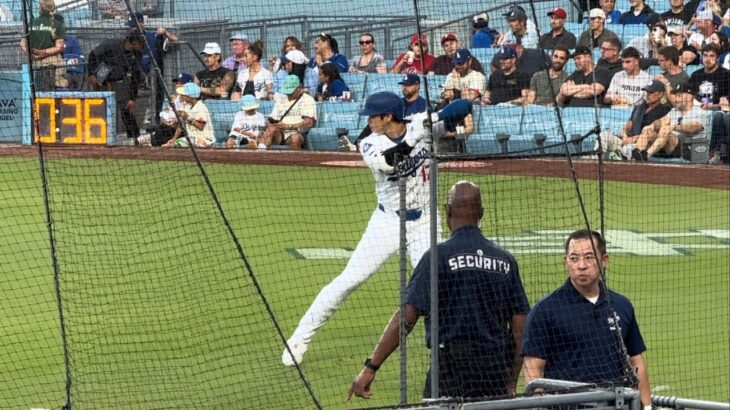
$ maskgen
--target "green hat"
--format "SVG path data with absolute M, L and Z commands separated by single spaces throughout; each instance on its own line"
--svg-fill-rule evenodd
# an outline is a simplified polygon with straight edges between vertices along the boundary
M 300 81 L 298 76 L 294 75 L 288 75 L 284 80 L 283 85 L 281 88 L 281 93 L 288 95 L 292 94 L 300 85 Z

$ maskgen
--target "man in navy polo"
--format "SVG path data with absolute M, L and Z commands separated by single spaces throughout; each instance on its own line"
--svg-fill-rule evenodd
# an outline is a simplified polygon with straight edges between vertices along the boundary
M 608 258 L 605 241 L 599 233 L 587 230 L 579 230 L 570 234 L 565 244 L 565 264 L 569 277 L 565 284 L 538 302 L 528 316 L 522 341 L 521 354 L 524 360 L 524 375 L 526 384 L 535 379 L 543 377 L 553 379 L 593 383 L 607 383 L 635 386 L 637 377 L 642 405 L 651 407 L 651 400 L 647 367 L 642 353 L 646 350 L 638 325 L 632 304 L 626 297 L 607 289 L 601 281 L 601 272 L 606 269 Z
M 448 226 L 453 231 L 450 239 L 438 245 L 439 299 L 439 392 L 441 397 L 476 398 L 514 394 L 522 362 L 518 348 L 529 305 L 520 277 L 517 263 L 513 256 L 482 235 L 478 224 L 484 212 L 479 187 L 469 181 L 459 181 L 449 190 L 445 208 Z M 411 331 L 420 316 L 425 316 L 426 344 L 430 349 L 430 251 L 426 251 L 415 269 L 407 288 L 406 313 L 407 332 Z M 386 327 L 374 351 L 352 384 L 348 394 L 369 399 L 373 394 L 370 389 L 377 370 L 398 346 L 400 314 L 397 310 Z M 429 370 L 423 397 L 431 397 Z

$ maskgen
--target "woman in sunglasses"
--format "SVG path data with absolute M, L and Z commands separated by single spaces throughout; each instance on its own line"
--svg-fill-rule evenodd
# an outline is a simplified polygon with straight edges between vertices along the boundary
M 369 33 L 360 35 L 359 42 L 361 54 L 355 56 L 349 69 L 349 73 L 386 73 L 387 71 L 385 60 L 380 54 L 376 52 L 373 35 Z

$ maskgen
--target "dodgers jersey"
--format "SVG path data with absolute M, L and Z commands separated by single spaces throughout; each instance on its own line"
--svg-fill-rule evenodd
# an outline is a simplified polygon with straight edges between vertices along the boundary
M 406 203 L 407 210 L 416 209 L 427 210 L 429 201 L 429 168 L 431 163 L 427 147 L 423 140 L 418 141 L 408 156 L 393 166 L 387 164 L 382 153 L 402 142 L 405 136 L 425 133 L 423 122 L 426 117 L 426 113 L 420 113 L 413 116 L 412 121 L 406 124 L 406 135 L 396 140 L 391 140 L 388 136 L 378 133 L 373 133 L 361 141 L 360 146 L 364 161 L 373 173 L 376 182 L 375 187 L 377 197 L 380 204 L 387 210 L 395 211 L 399 209 L 400 201 L 398 174 L 407 176 L 406 189 L 407 194 Z

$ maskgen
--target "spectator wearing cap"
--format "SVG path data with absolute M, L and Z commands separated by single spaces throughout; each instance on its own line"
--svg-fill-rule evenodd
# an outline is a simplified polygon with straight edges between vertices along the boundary
M 653 80 L 651 83 L 642 89 L 645 93 L 645 99 L 640 102 L 633 107 L 631 114 L 621 131 L 621 136 L 615 136 L 610 130 L 602 132 L 600 136 L 604 152 L 617 152 L 618 156 L 624 159 L 632 158 L 631 151 L 637 146 L 635 145 L 641 138 L 644 142 L 649 140 L 649 133 L 656 133 L 659 127 L 655 128 L 655 124 L 667 115 L 672 107 L 668 104 L 664 103 L 666 93 L 664 84 L 657 80 Z M 641 146 L 646 146 L 643 141 Z
M 697 50 L 702 50 L 703 45 L 705 44 L 711 35 L 716 29 L 716 27 L 713 21 L 714 14 L 708 10 L 698 11 L 696 15 L 695 22 L 696 31 L 691 34 L 688 40 L 689 45 L 693 47 Z
M 340 73 L 345 73 L 349 70 L 349 65 L 347 57 L 339 53 L 338 43 L 337 43 L 336 39 L 329 34 L 322 32 L 315 39 L 314 49 L 316 53 L 309 63 L 311 68 L 319 67 L 326 63 L 333 63 Z
M 589 14 L 589 28 L 580 35 L 577 45 L 578 46 L 593 48 L 599 47 L 603 42 L 609 38 L 618 38 L 618 36 L 612 31 L 605 28 L 605 24 L 606 16 L 603 10 L 598 8 L 593 8 Z
M 201 148 L 210 147 L 215 141 L 212 119 L 209 110 L 205 104 L 201 99 L 201 89 L 196 83 L 187 83 L 177 91 L 183 103 L 182 109 L 178 111 L 178 115 L 183 122 L 184 130 L 188 138 L 185 138 L 181 132 L 176 132 L 175 138 L 171 138 L 168 142 L 163 145 L 166 147 L 187 147 L 191 141 L 194 147 Z
M 718 60 L 720 49 L 718 45 L 711 43 L 707 43 L 703 48 L 703 68 L 692 73 L 690 77 L 689 84 L 696 93 L 698 102 L 703 109 L 710 109 L 717 108 L 721 98 L 730 95 L 730 71 L 720 66 Z
M 621 24 L 627 25 L 628 24 L 646 24 L 648 19 L 650 15 L 656 14 L 656 12 L 642 0 L 630 0 L 631 5 L 630 9 L 622 14 L 621 20 Z
M 408 51 L 399 55 L 396 59 L 390 73 L 413 74 L 420 74 L 427 73 L 435 60 L 434 56 L 428 53 L 428 39 L 426 34 L 422 34 L 420 38 L 417 33 L 411 36 L 410 43 L 408 47 Z
M 327 63 L 320 66 L 319 73 L 319 84 L 316 95 L 316 100 L 320 102 L 331 101 L 349 101 L 349 88 L 341 77 L 339 72 L 333 63 Z
M 637 103 L 643 98 L 644 94 L 643 88 L 649 85 L 652 81 L 651 76 L 646 72 L 640 68 L 639 63 L 641 55 L 634 47 L 627 47 L 621 52 L 622 64 L 622 70 L 615 74 L 612 78 L 604 99 L 605 105 L 620 106 L 631 106 Z
M 647 35 L 634 37 L 628 44 L 627 47 L 632 47 L 638 50 L 641 55 L 647 59 L 655 61 L 657 57 L 659 49 L 667 44 L 667 28 L 662 22 L 653 22 L 648 28 Z M 650 18 L 650 20 L 658 17 L 658 15 L 654 14 Z
M 567 13 L 563 8 L 557 7 L 552 10 L 547 14 L 550 20 L 551 31 L 541 36 L 540 41 L 540 48 L 554 49 L 558 44 L 569 49 L 574 49 L 576 45 L 576 39 L 574 35 L 565 29 L 564 25 L 567 18 Z
M 174 86 L 175 84 L 175 88 L 181 87 L 190 82 L 193 82 L 193 76 L 187 73 L 183 72 L 182 71 L 179 75 L 172 80 Z
M 660 14 L 662 19 L 668 28 L 675 27 L 681 27 L 688 26 L 692 21 L 694 12 L 690 8 L 685 6 L 684 0 L 669 0 L 670 9 Z
M 538 48 L 539 40 L 534 25 L 530 25 L 525 12 L 520 6 L 513 5 L 510 11 L 503 15 L 506 17 L 510 30 L 506 33 L 501 35 L 497 42 L 497 46 L 514 45 L 521 45 L 526 48 Z
M 667 46 L 660 49 L 658 53 L 658 64 L 663 71 L 654 78 L 666 86 L 666 93 L 671 93 L 674 87 L 681 83 L 689 81 L 689 75 L 679 66 L 680 54 L 678 50 L 671 46 Z
M 577 46 L 572 56 L 575 62 L 576 70 L 566 80 L 561 87 L 557 97 L 557 103 L 564 106 L 577 107 L 591 107 L 602 104 L 604 94 L 610 83 L 611 75 L 606 71 L 600 68 L 594 68 L 592 58 L 592 53 L 590 48 L 582 46 Z
M 694 90 L 689 83 L 682 83 L 675 88 L 670 99 L 674 108 L 665 116 L 648 128 L 646 132 L 642 132 L 631 152 L 631 158 L 640 161 L 645 161 L 655 156 L 674 157 L 679 157 L 681 153 L 681 142 L 683 138 L 703 135 L 707 113 L 698 107 L 694 106 Z
M 305 93 L 298 76 L 292 75 L 287 76 L 280 92 L 288 97 L 277 101 L 268 120 L 269 124 L 259 138 L 258 149 L 267 149 L 273 145 L 286 145 L 293 150 L 301 150 L 305 143 L 305 133 L 316 123 L 316 103 L 313 97 Z
M 683 68 L 689 65 L 695 65 L 700 63 L 698 50 L 688 44 L 686 32 L 684 26 L 668 26 L 668 31 L 667 35 L 670 45 L 678 51 L 679 55 L 679 66 Z
M 144 38 L 139 30 L 135 29 L 128 32 L 125 38 L 104 40 L 95 47 L 89 54 L 87 61 L 88 84 L 96 91 L 113 91 L 115 95 L 118 120 L 116 124 L 123 124 L 126 131 L 127 138 L 137 146 L 140 133 L 138 122 L 135 117 L 137 96 L 141 82 L 140 59 L 142 50 L 144 46 Z
M 491 48 L 499 36 L 498 32 L 490 27 L 489 26 L 489 17 L 487 13 L 483 12 L 472 17 L 472 29 L 473 35 L 471 48 Z
M 274 82 L 273 91 L 276 93 L 280 92 L 284 80 L 289 74 L 296 75 L 302 83 L 304 82 L 305 74 L 309 60 L 304 54 L 303 52 L 297 49 L 292 49 L 278 59 L 281 65 L 281 69 L 277 71 L 274 77 Z
M 370 33 L 365 33 L 360 35 L 358 43 L 362 53 L 353 57 L 352 64 L 349 69 L 349 72 L 354 73 L 366 74 L 371 73 L 387 73 L 387 69 L 385 59 L 376 50 L 374 36 Z
M 622 46 L 620 40 L 617 38 L 612 37 L 602 42 L 600 50 L 601 52 L 601 56 L 596 63 L 596 67 L 603 69 L 609 72 L 611 78 L 617 73 L 622 70 L 621 51 Z
M 504 48 L 499 54 L 499 61 L 500 65 L 499 70 L 495 71 L 489 78 L 485 91 L 481 100 L 482 104 L 489 105 L 494 105 L 502 103 L 522 104 L 526 101 L 530 83 L 530 77 L 525 73 L 517 70 L 517 52 L 511 48 Z
M 557 95 L 563 82 L 568 78 L 568 74 L 564 69 L 565 65 L 570 57 L 569 50 L 564 46 L 560 45 L 556 45 L 552 53 L 551 60 L 551 64 L 548 70 L 539 71 L 532 76 L 530 80 L 530 87 L 527 98 L 526 104 L 535 104 L 549 106 L 553 106 Z
M 604 11 L 605 17 L 605 24 L 620 24 L 622 13 L 621 11 L 615 8 L 616 0 L 599 0 L 599 8 Z
M 415 74 L 404 74 L 402 79 L 398 84 L 401 86 L 405 111 L 404 112 L 404 118 L 408 119 L 418 113 L 425 112 L 428 106 L 426 99 L 420 96 L 420 77 Z
M 247 68 L 244 54 L 250 43 L 247 35 L 242 33 L 234 33 L 229 39 L 229 44 L 232 54 L 222 62 L 222 66 L 227 69 L 233 71 L 237 76 L 243 69 Z
M 247 67 L 239 71 L 233 91 L 231 95 L 231 100 L 238 101 L 242 95 L 252 95 L 258 100 L 268 100 L 273 98 L 273 76 L 270 71 L 265 68 L 262 63 L 263 52 L 261 42 L 257 41 L 249 45 L 244 54 L 244 58 Z
M 292 50 L 302 50 L 302 42 L 295 36 L 286 36 L 281 46 L 281 54 L 277 56 L 276 55 L 269 57 L 269 69 L 274 75 L 274 89 L 278 90 L 276 75 L 279 71 L 279 70 L 284 71 L 284 76 L 280 78 L 282 82 L 287 75 L 288 75 L 282 66 L 284 63 L 280 57 L 285 55 Z M 306 61 L 308 64 L 309 60 L 307 57 Z
M 259 136 L 266 127 L 266 120 L 263 114 L 257 111 L 259 104 L 255 97 L 251 95 L 244 95 L 241 101 L 241 109 L 236 114 L 233 121 L 229 135 L 226 141 L 226 148 L 233 148 L 238 147 L 252 149 L 256 149 Z
M 444 123 L 445 133 L 437 139 L 437 151 L 439 154 L 452 153 L 466 153 L 466 140 L 474 132 L 474 125 L 473 114 L 469 113 L 466 117 L 457 121 L 447 121 Z M 445 89 L 441 96 L 441 99 L 434 109 L 434 111 L 439 111 L 451 104 L 454 100 L 462 98 L 462 94 L 460 90 L 456 89 Z
M 442 36 L 441 40 L 441 44 L 445 54 L 436 57 L 429 70 L 429 75 L 447 75 L 451 73 L 455 66 L 453 62 L 455 55 L 461 44 L 456 34 L 451 32 Z M 470 61 L 471 69 L 478 72 L 483 73 L 483 68 L 478 60 L 472 57 Z
M 194 77 L 194 82 L 200 86 L 201 90 L 201 99 L 228 99 L 235 82 L 235 73 L 221 65 L 221 47 L 216 43 L 207 43 L 201 53 L 206 68 L 197 72 Z
M 468 49 L 458 49 L 454 54 L 452 61 L 454 68 L 447 76 L 444 83 L 444 95 L 458 91 L 460 98 L 464 98 L 473 101 L 478 100 L 485 92 L 487 79 L 485 75 L 471 68 L 473 57 Z M 451 95 L 451 97 L 445 99 L 453 100 L 455 96 Z
M 517 57 L 517 70 L 526 74 L 531 78 L 535 73 L 546 70 L 550 67 L 550 56 L 546 54 L 542 49 L 528 49 L 520 45 L 509 45 L 504 48 L 510 48 L 515 50 Z M 492 57 L 491 66 L 494 72 L 499 69 L 501 60 L 499 52 Z

